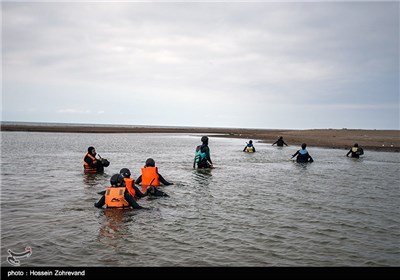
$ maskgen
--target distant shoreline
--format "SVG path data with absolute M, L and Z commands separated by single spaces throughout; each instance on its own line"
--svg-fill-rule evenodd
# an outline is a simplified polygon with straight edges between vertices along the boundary
M 44 125 L 34 124 L 17 124 L 1 123 L 1 131 L 47 132 L 68 133 L 190 133 L 203 134 L 212 137 L 217 137 L 240 138 L 248 140 L 258 140 L 264 143 L 274 143 L 280 135 L 289 146 L 299 146 L 303 143 L 307 143 L 308 147 L 319 147 L 341 149 L 350 149 L 353 144 L 357 143 L 366 150 L 371 150 L 389 152 L 400 152 L 400 130 L 374 130 L 352 129 L 315 129 L 299 130 L 277 129 L 254 129 L 232 128 L 170 127 L 119 126 L 107 125 L 76 125 L 48 124 Z

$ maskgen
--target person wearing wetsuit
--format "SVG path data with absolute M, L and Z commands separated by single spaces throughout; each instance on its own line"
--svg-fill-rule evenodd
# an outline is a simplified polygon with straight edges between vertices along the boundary
M 193 164 L 193 168 L 195 168 L 197 162 L 197 168 L 213 168 L 213 164 L 210 155 L 210 150 L 208 146 L 208 140 L 209 140 L 207 136 L 203 136 L 201 139 L 202 143 L 203 144 L 196 147 L 195 156 Z
M 256 152 L 255 147 L 253 145 L 253 141 L 251 140 L 249 140 L 249 143 L 244 147 L 243 152 Z
M 132 178 L 130 178 L 131 174 L 130 170 L 127 168 L 121 168 L 120 173 L 124 178 L 125 183 L 128 190 L 132 197 L 136 198 L 134 199 L 139 199 L 146 196 L 150 195 L 157 196 L 163 196 L 168 197 L 168 194 L 165 193 L 159 190 L 153 186 L 149 186 L 145 188 L 143 188 L 144 192 L 143 192 L 136 186 L 135 185 L 135 180 Z
M 313 162 L 313 160 L 312 158 L 306 149 L 306 145 L 307 146 L 304 142 L 301 146 L 302 149 L 298 150 L 292 157 L 293 158 L 297 155 L 296 162 L 301 163 Z
M 85 154 L 83 162 L 84 169 L 84 173 L 93 173 L 91 174 L 99 173 L 103 173 L 104 171 L 104 167 L 108 167 L 110 163 L 107 159 L 104 159 L 99 156 L 101 158 L 96 158 L 97 153 L 96 152 L 95 148 L 91 146 L 91 147 L 88 148 L 88 152 Z
M 164 178 L 158 171 L 158 167 L 155 167 L 155 163 L 154 159 L 150 158 L 148 158 L 145 163 L 145 166 L 141 169 L 142 171 L 142 175 L 141 175 L 136 179 L 135 183 L 137 184 L 141 184 L 143 186 L 147 186 L 151 185 L 156 187 L 159 186 L 160 181 L 164 186 L 173 185 L 173 183 L 169 182 L 166 180 Z
M 131 196 L 137 199 L 140 198 L 145 197 L 147 194 L 147 192 L 143 193 L 135 185 L 135 181 L 132 177 L 131 179 L 131 173 L 129 169 L 127 168 L 123 168 L 120 170 L 120 174 L 124 177 L 125 184 L 127 189 Z
M 280 136 L 278 140 L 272 144 L 272 146 L 276 144 L 277 146 L 282 147 L 285 145 L 288 146 L 284 141 L 282 136 Z
M 354 158 L 359 158 L 361 154 L 362 155 L 364 154 L 363 149 L 361 147 L 360 148 L 356 142 L 353 147 L 350 149 L 346 155 L 348 157 L 351 153 L 351 157 Z
M 98 202 L 94 203 L 94 206 L 101 209 L 105 204 L 107 208 L 126 208 L 131 207 L 135 209 L 146 209 L 138 204 L 135 200 L 130 194 L 126 187 L 124 179 L 122 175 L 118 174 L 114 174 L 110 179 L 111 186 L 104 191 L 97 193 L 103 195 Z

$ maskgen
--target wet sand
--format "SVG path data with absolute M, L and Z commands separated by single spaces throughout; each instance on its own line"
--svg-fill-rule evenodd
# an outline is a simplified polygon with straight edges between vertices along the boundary
M 1 124 L 1 131 L 15 131 L 81 133 L 173 133 L 202 134 L 214 137 L 242 138 L 246 141 L 251 139 L 256 142 L 258 141 L 271 144 L 277 140 L 279 136 L 282 136 L 285 142 L 290 146 L 299 146 L 303 143 L 307 143 L 308 147 L 320 147 L 340 149 L 350 149 L 353 144 L 357 143 L 366 150 L 371 150 L 389 152 L 400 152 L 400 130 L 375 130 L 341 129 L 325 129 L 291 130 L 259 129 L 223 128 L 203 128 L 181 127 L 148 127 L 93 125 L 67 125 L 65 126 L 59 125 Z

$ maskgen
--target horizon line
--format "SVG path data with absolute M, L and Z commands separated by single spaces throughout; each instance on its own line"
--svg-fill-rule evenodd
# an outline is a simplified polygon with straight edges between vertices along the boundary
M 393 130 L 395 131 L 400 130 L 398 127 L 397 129 L 373 128 L 368 129 L 366 128 L 345 128 L 347 127 L 339 128 L 334 128 L 330 127 L 324 128 L 265 128 L 249 127 L 245 128 L 241 127 L 219 127 L 185 126 L 163 125 L 149 125 L 127 124 L 116 124 L 94 123 L 75 123 L 53 122 L 19 121 L 6 121 L 0 120 L 1 125 L 22 125 L 41 126 L 45 125 L 64 126 L 85 126 L 107 127 L 111 127 L 144 128 L 179 128 L 186 129 L 184 128 L 193 129 L 231 129 L 254 130 Z

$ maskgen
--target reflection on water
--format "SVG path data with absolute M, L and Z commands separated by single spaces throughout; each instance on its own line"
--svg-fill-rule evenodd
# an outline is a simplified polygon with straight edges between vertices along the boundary
M 84 174 L 82 175 L 83 181 L 84 184 L 88 186 L 96 186 L 104 182 L 104 180 L 109 180 L 109 176 L 106 174 L 93 174 L 87 173 L 89 174 Z
M 129 233 L 129 222 L 133 221 L 131 216 L 126 212 L 132 212 L 132 209 L 114 209 L 110 208 L 101 210 L 101 213 L 105 215 L 101 219 L 101 227 L 99 227 L 99 233 L 98 238 L 99 242 L 107 245 L 111 244 L 110 240 L 117 240 L 116 244 L 119 243 L 118 239 L 127 237 Z M 106 242 L 102 242 L 105 238 Z
M 193 179 L 199 186 L 206 187 L 209 185 L 212 179 L 212 170 L 210 169 L 194 169 L 193 172 Z
M 1 155 L 2 201 L 2 265 L 7 266 L 7 248 L 16 251 L 29 246 L 34 252 L 23 264 L 35 266 L 147 266 L 151 265 L 166 266 L 400 266 L 400 225 L 399 154 L 365 151 L 364 157 L 359 160 L 345 157 L 347 150 L 338 150 L 307 147 L 314 160 L 313 164 L 298 164 L 289 159 L 299 146 L 278 147 L 254 142 L 257 153 L 243 153 L 244 139 L 210 138 L 209 144 L 215 168 L 211 170 L 197 170 L 192 168 L 195 147 L 200 143 L 200 137 L 181 134 L 89 134 L 3 132 L 2 137 Z M 161 174 L 174 185 L 159 187 L 170 196 L 154 199 L 145 196 L 137 202 L 150 210 L 97 209 L 92 205 L 101 197 L 98 193 L 108 187 L 110 177 L 124 167 L 129 168 L 133 178 L 137 178 L 145 161 L 149 157 L 154 158 Z M 83 174 L 82 160 L 88 146 L 94 146 L 99 153 L 111 162 L 103 174 Z

